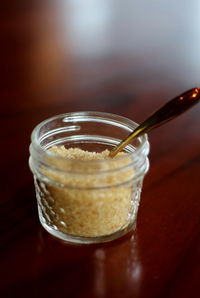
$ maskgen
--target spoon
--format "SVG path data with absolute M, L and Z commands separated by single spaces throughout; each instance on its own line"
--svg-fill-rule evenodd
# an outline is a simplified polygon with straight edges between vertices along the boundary
M 200 88 L 194 88 L 185 92 L 174 98 L 168 102 L 149 117 L 144 121 L 132 132 L 113 149 L 111 151 L 109 155 L 111 157 L 113 157 L 120 151 L 128 144 L 133 141 L 136 137 L 142 136 L 144 134 L 174 118 L 180 114 L 184 112 L 200 101 Z

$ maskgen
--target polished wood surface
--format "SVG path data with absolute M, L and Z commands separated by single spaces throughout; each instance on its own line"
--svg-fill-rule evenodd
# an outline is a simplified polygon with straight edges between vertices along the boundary
M 0 208 L 0 297 L 52 297 L 109 298 L 128 297 L 132 298 L 171 297 L 190 298 L 200 297 L 200 255 L 200 140 L 199 136 L 200 118 L 200 104 L 180 117 L 150 133 L 151 152 L 150 156 L 151 168 L 145 179 L 139 211 L 136 230 L 121 239 L 103 245 L 73 246 L 57 240 L 44 231 L 39 222 L 32 176 L 28 166 L 30 135 L 34 126 L 44 119 L 59 113 L 86 110 L 104 111 L 119 114 L 140 122 L 166 101 L 187 89 L 200 85 L 200 41 L 199 4 L 197 0 L 168 2 L 148 0 L 141 1 L 52 1 L 48 0 L 36 1 L 1 1 L 0 91 L 1 103 L 0 107 L 1 165 L 0 177 L 1 185 Z

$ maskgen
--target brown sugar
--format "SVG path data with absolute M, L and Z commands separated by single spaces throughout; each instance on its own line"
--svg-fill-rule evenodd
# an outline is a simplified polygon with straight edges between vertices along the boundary
M 54 146 L 49 149 L 51 153 L 63 158 L 52 161 L 52 169 L 43 169 L 43 175 L 47 178 L 45 183 L 46 193 L 41 200 L 42 210 L 42 215 L 48 223 L 56 229 L 67 234 L 79 236 L 92 237 L 108 235 L 125 228 L 130 223 L 134 209 L 133 186 L 134 170 L 130 158 L 117 158 L 127 155 L 122 151 L 113 159 L 109 158 L 109 150 L 105 150 L 100 153 L 85 151 L 78 148 L 73 148 L 67 149 L 63 146 Z M 62 162 L 62 171 L 57 169 Z

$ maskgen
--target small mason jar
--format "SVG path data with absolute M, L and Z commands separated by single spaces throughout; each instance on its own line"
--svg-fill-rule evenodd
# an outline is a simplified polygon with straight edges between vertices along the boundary
M 99 112 L 75 112 L 58 115 L 48 119 L 36 126 L 32 133 L 31 139 L 29 165 L 34 177 L 35 187 L 38 206 L 39 218 L 42 225 L 49 233 L 59 238 L 72 243 L 99 243 L 113 240 L 129 232 L 135 225 L 138 210 L 143 179 L 149 168 L 149 161 L 147 156 L 149 152 L 149 143 L 146 135 L 139 137 L 124 148 L 124 153 L 120 153 L 115 158 L 95 159 L 67 158 L 48 149 L 62 146 L 63 149 L 75 148 L 91 152 L 101 152 L 105 150 L 111 150 L 132 131 L 139 125 L 124 117 L 112 114 Z

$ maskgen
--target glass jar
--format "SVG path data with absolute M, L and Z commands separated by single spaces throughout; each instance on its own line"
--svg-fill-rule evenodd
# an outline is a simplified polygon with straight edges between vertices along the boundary
M 35 187 L 38 206 L 39 218 L 42 225 L 49 233 L 63 240 L 74 243 L 97 243 L 109 241 L 118 238 L 127 233 L 133 228 L 136 221 L 143 179 L 149 167 L 148 155 L 149 151 L 149 143 L 146 135 L 136 139 L 124 149 L 125 154 L 120 154 L 114 158 L 86 160 L 67 158 L 54 153 L 49 150 L 52 146 L 65 146 L 65 148 L 77 148 L 93 152 L 101 152 L 106 149 L 110 150 L 114 147 L 139 125 L 124 117 L 112 114 L 99 112 L 74 112 L 60 115 L 47 119 L 34 128 L 31 139 L 29 164 L 34 176 Z

